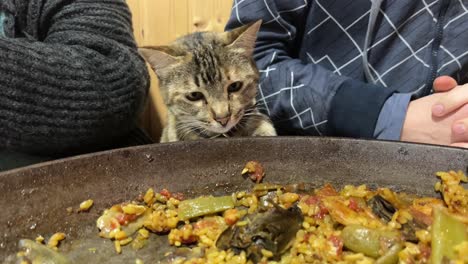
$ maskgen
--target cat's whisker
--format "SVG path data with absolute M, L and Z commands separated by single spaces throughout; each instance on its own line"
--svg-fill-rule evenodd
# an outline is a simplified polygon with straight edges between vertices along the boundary
M 183 126 L 185 127 L 181 127 L 177 128 L 178 133 L 183 134 L 189 134 L 190 132 L 194 132 L 195 130 L 195 128 L 191 126 Z
M 193 125 L 196 123 L 194 122 L 178 122 L 176 125 L 176 127 L 182 127 L 186 126 Z
M 178 127 L 178 130 L 182 130 L 184 131 L 191 130 L 193 131 L 197 128 L 194 126 L 190 125 L 190 126 L 188 125 L 186 126 L 184 126 Z
M 243 130 L 246 129 L 246 119 L 242 118 L 234 127 L 235 129 L 239 129 Z
M 200 122 L 194 119 L 195 120 L 186 121 L 177 123 L 176 125 L 176 129 L 178 132 L 180 139 L 185 139 L 189 134 L 193 133 L 197 133 L 197 130 L 204 129 L 200 126 Z
M 178 120 L 179 122 L 177 123 L 203 123 L 195 118 L 179 118 Z
M 205 133 L 208 132 L 212 133 L 214 132 L 209 131 L 208 129 L 202 128 L 201 132 L 199 133 L 202 135 L 209 136 L 209 135 Z M 214 135 L 209 137 L 209 139 L 215 138 L 219 136 L 220 134 L 218 133 L 213 133 L 215 134 Z
M 254 115 L 246 115 L 244 119 L 246 123 L 248 120 L 255 121 L 260 121 L 265 120 L 264 116 Z
M 247 109 L 246 111 L 245 109 L 243 116 L 248 115 L 246 114 L 251 114 L 257 112 L 257 109 Z
M 261 101 L 257 101 L 254 105 L 256 107 L 266 107 L 266 103 Z
M 187 126 L 182 129 L 177 131 L 181 132 L 180 138 L 183 140 L 184 139 L 189 135 L 192 133 L 197 134 L 201 133 L 199 131 L 201 130 L 202 132 L 207 130 L 199 126 Z
M 264 118 L 264 115 L 263 115 L 259 113 L 247 113 L 249 114 L 245 114 L 243 115 L 249 117 L 251 116 L 254 117 L 252 116 Z
M 256 109 L 265 108 L 266 108 L 266 105 L 262 104 L 255 104 L 252 108 Z
M 266 105 L 255 105 L 254 108 L 256 110 L 264 112 L 268 112 L 269 109 L 268 108 Z
M 256 109 L 259 110 L 267 111 L 269 109 L 265 106 L 257 106 Z
M 244 108 L 244 113 L 247 113 L 252 112 L 256 110 L 256 107 L 254 106 L 250 106 L 252 107 L 249 107 L 245 109 Z
M 256 110 L 259 112 L 268 113 L 268 109 L 266 108 L 261 107 L 257 107 Z
M 198 120 L 194 119 L 180 119 L 178 123 L 177 121 L 176 127 L 188 126 L 193 126 L 197 127 L 202 126 L 199 124 L 203 124 Z
M 184 139 L 192 132 L 195 131 L 192 128 L 188 127 L 184 129 L 177 130 L 178 132 L 178 137 L 183 140 Z
M 193 127 L 198 127 L 198 124 L 194 122 L 195 123 L 187 123 L 176 125 L 176 128 Z
M 178 124 L 177 123 L 176 128 L 179 132 L 181 134 L 180 138 L 183 139 L 191 133 L 192 133 L 205 137 L 211 138 L 215 138 L 222 134 L 216 133 L 206 128 L 204 123 L 194 118 L 183 118 L 178 121 L 183 121 Z
M 178 130 L 177 133 L 177 135 L 180 140 L 184 140 L 190 131 L 191 130 Z
M 246 111 L 252 111 L 267 110 L 266 105 L 261 104 L 257 103 L 253 105 L 246 108 Z

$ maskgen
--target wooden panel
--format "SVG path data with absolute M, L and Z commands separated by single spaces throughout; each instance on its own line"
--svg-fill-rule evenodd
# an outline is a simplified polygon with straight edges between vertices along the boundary
M 223 31 L 231 10 L 233 0 L 126 0 L 132 12 L 133 18 L 135 38 L 139 46 L 167 45 L 177 38 L 186 34 L 197 31 Z M 157 78 L 150 68 L 151 83 L 150 95 L 148 105 L 142 117 L 142 125 L 155 140 L 159 140 L 161 130 L 166 121 L 166 114 L 167 110 L 164 104 L 159 90 Z
M 141 43 L 141 38 L 139 33 L 138 35 L 138 30 L 142 28 L 141 25 L 140 5 L 140 0 L 127 0 L 127 4 L 128 4 L 130 9 L 132 12 L 132 16 L 133 26 L 135 38 L 137 43 Z M 144 129 L 149 133 L 151 134 L 151 130 L 150 126 L 151 116 L 150 108 L 149 107 L 150 102 L 148 99 L 145 109 L 140 118 L 140 123 L 143 128 Z
M 232 5 L 232 1 L 228 0 L 189 0 L 188 10 L 189 14 L 189 32 L 200 31 L 214 31 L 221 32 L 223 31 L 230 13 Z
M 142 42 L 141 41 L 140 35 L 138 34 L 138 30 L 142 28 L 141 25 L 141 21 L 140 6 L 141 0 L 127 0 L 127 3 L 132 13 L 132 17 L 134 33 L 135 38 L 137 42 L 138 43 Z
M 143 46 L 148 45 L 161 45 L 166 44 L 172 41 L 176 38 L 185 34 L 188 32 L 187 15 L 187 0 L 129 0 L 137 3 L 131 7 L 139 10 L 135 14 L 140 16 L 140 24 L 137 30 L 135 28 L 135 35 L 138 41 L 139 45 Z

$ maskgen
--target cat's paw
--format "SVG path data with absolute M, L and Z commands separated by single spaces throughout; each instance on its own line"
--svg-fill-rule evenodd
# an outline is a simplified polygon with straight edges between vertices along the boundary
M 253 133 L 252 136 L 277 136 L 276 130 L 272 124 L 266 121 L 265 121 L 261 123 Z

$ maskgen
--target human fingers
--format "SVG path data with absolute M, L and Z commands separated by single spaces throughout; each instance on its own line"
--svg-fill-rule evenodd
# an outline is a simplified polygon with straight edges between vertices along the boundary
M 446 115 L 466 104 L 468 104 L 468 85 L 460 85 L 449 91 L 443 93 L 445 94 L 432 106 L 432 114 L 437 117 L 441 117 Z
M 468 143 L 460 142 L 456 143 L 453 143 L 449 146 L 463 148 L 468 148 Z
M 454 88 L 458 85 L 456 80 L 449 76 L 441 76 L 437 78 L 436 78 L 433 83 L 433 87 L 435 92 L 445 92 L 450 90 Z

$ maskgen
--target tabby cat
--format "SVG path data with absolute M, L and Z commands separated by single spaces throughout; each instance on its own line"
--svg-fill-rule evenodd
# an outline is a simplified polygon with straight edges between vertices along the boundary
M 240 27 L 228 32 L 219 33 L 211 32 L 198 32 L 181 37 L 169 46 L 146 47 L 139 49 L 140 53 L 152 67 L 158 77 L 161 92 L 165 103 L 168 109 L 167 124 L 163 131 L 161 142 L 166 142 L 221 137 L 252 136 L 275 136 L 276 132 L 268 117 L 259 111 L 256 101 L 257 87 L 259 74 L 252 57 L 257 34 L 262 21 L 258 22 Z

